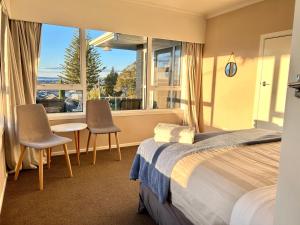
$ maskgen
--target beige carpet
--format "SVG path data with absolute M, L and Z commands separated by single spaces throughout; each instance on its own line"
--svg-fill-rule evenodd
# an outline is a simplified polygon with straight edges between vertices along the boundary
M 91 166 L 92 154 L 81 154 L 81 166 L 77 166 L 75 155 L 71 155 L 71 160 L 74 178 L 66 178 L 67 172 L 64 156 L 52 157 L 52 166 L 50 170 L 44 167 L 44 191 L 38 191 L 38 170 L 33 170 L 21 171 L 18 181 L 13 181 L 13 175 L 9 175 L 0 220 L 0 224 L 5 225 L 94 225 L 153 225 L 154 223 L 148 215 L 143 215 L 137 214 L 138 198 L 138 182 L 130 181 L 128 178 L 132 160 L 136 151 L 136 147 L 132 148 L 122 148 L 122 154 L 123 158 L 121 162 L 115 160 L 116 156 L 115 151 L 97 151 L 97 161 L 95 166 Z

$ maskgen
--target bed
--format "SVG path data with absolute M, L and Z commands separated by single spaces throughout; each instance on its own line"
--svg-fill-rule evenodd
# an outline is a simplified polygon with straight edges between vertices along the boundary
M 195 141 L 193 145 L 174 143 L 157 143 L 152 139 L 145 140 L 139 147 L 130 174 L 130 179 L 141 181 L 139 211 L 142 212 L 146 211 L 150 214 L 157 224 L 166 225 L 255 225 L 263 224 L 267 225 L 272 224 L 272 212 L 274 203 L 278 173 L 279 152 L 281 136 L 279 132 L 257 129 L 251 129 L 242 131 L 205 133 L 196 135 Z M 264 214 L 256 213 L 265 210 Z

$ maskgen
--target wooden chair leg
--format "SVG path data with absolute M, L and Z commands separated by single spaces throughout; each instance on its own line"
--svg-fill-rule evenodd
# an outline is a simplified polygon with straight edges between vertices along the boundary
M 94 137 L 93 153 L 93 165 L 95 165 L 96 161 L 96 148 L 97 134 L 95 134 Z
M 119 143 L 118 133 L 116 132 L 115 132 L 116 146 L 117 144 L 118 158 L 120 162 L 121 160 L 121 153 Z
M 51 166 L 51 148 L 48 148 L 46 149 L 47 153 L 47 166 L 49 170 Z
M 43 189 L 43 150 L 40 150 L 39 153 L 39 187 L 42 192 Z
M 15 175 L 14 180 L 17 180 L 18 178 L 19 173 L 22 163 L 24 157 L 25 149 L 26 151 L 25 146 L 21 145 L 20 144 L 21 149 L 21 153 L 17 164 L 15 170 Z
M 89 131 L 87 144 L 86 149 L 86 153 L 88 154 L 89 145 L 91 134 L 91 132 Z
M 109 150 L 111 153 L 111 133 L 108 133 L 109 146 Z
M 70 161 L 68 152 L 67 147 L 66 143 L 65 145 L 64 143 L 63 147 L 65 155 L 65 158 L 67 165 L 69 173 L 69 176 L 72 177 L 73 177 L 73 175 Z

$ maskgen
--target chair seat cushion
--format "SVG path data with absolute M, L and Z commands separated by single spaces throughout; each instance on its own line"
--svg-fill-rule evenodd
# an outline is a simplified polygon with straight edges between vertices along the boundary
M 72 141 L 71 139 L 65 137 L 59 136 L 55 134 L 51 134 L 51 135 L 47 137 L 41 138 L 39 140 L 25 141 L 20 140 L 20 144 L 22 144 L 25 146 L 37 149 L 43 149 L 53 147 L 60 145 L 66 144 Z
M 96 128 L 91 128 L 89 127 L 90 132 L 93 133 L 98 134 L 102 134 L 113 133 L 122 131 L 117 127 L 115 126 L 108 126 L 110 127 Z

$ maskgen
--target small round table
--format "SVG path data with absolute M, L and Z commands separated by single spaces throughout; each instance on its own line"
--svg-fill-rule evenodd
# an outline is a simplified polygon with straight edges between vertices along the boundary
M 65 123 L 67 124 L 62 124 L 51 126 L 51 128 L 52 132 L 61 133 L 70 132 L 74 132 L 74 138 L 77 155 L 77 161 L 79 166 L 80 164 L 80 131 L 85 129 L 87 128 L 87 124 L 83 123 Z

